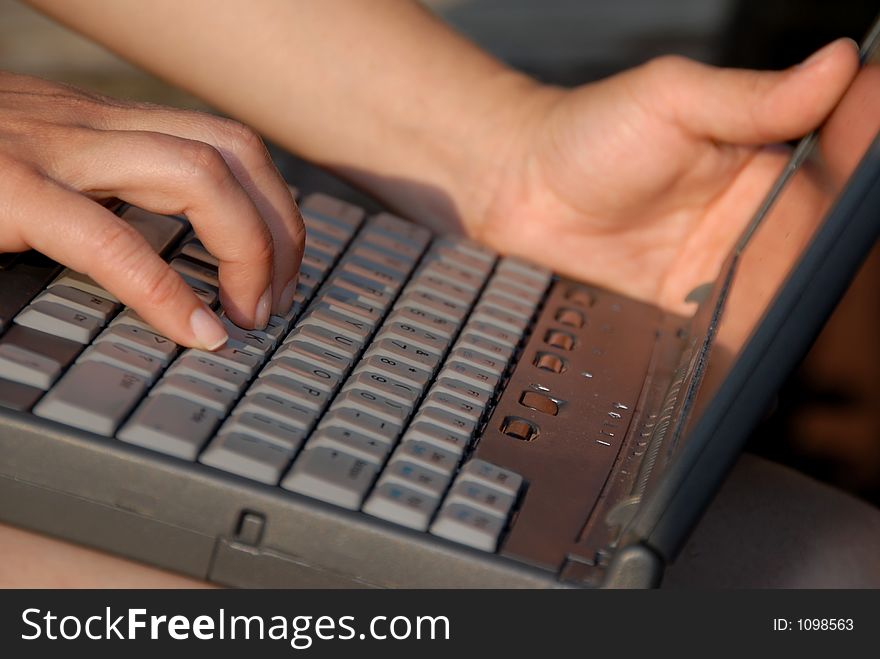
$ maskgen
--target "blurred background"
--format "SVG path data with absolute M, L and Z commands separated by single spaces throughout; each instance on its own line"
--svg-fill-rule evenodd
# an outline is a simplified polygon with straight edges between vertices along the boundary
M 499 57 L 544 80 L 567 85 L 588 82 L 638 64 L 658 54 L 677 53 L 716 65 L 780 69 L 795 63 L 820 46 L 842 35 L 860 40 L 880 10 L 877 0 L 518 0 L 424 0 L 442 18 Z M 875 248 L 807 358 L 781 391 L 776 404 L 750 442 L 749 450 L 789 465 L 880 504 L 880 248 Z M 137 70 L 97 46 L 52 23 L 14 0 L 0 0 L 0 68 L 62 81 L 115 96 L 186 107 L 207 109 L 200 101 Z

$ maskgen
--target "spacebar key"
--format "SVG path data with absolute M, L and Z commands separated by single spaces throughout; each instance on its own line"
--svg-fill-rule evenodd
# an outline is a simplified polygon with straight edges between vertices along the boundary
M 65 375 L 34 409 L 35 415 L 102 435 L 111 436 L 119 425 L 143 395 L 148 383 L 146 379 L 133 373 L 103 363 L 90 361 L 77 364 Z

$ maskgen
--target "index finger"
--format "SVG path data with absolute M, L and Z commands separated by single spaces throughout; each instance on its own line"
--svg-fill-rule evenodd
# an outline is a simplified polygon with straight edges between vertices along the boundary
M 305 244 L 305 229 L 301 215 L 287 185 L 279 173 L 259 135 L 247 126 L 234 121 L 193 111 L 178 111 L 159 107 L 140 110 L 136 107 L 111 110 L 105 119 L 106 127 L 121 130 L 135 129 L 153 131 L 206 143 L 216 148 L 234 176 L 250 198 L 271 233 L 275 253 L 272 284 L 273 297 L 272 306 L 275 313 L 286 313 L 292 303 L 297 276 Z

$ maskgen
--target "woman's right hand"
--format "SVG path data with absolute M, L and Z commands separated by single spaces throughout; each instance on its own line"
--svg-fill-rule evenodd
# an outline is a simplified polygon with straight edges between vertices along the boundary
M 226 341 L 226 332 L 218 319 L 137 232 L 97 201 L 115 197 L 156 213 L 186 215 L 203 245 L 219 260 L 220 298 L 228 317 L 239 326 L 262 329 L 272 312 L 284 312 L 291 306 L 304 243 L 304 226 L 296 204 L 257 134 L 242 124 L 201 113 L 109 99 L 55 83 L 0 71 L 0 252 L 37 250 L 98 282 L 167 337 L 185 346 L 216 349 Z

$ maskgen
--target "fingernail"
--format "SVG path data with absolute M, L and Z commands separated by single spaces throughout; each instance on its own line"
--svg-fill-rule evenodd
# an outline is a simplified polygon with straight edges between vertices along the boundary
M 199 306 L 193 312 L 191 316 L 190 323 L 193 334 L 197 342 L 206 350 L 213 351 L 224 345 L 227 340 L 228 336 L 222 324 L 215 314 L 214 314 L 204 306 Z
M 857 50 L 859 46 L 851 39 L 847 38 L 843 38 L 830 43 L 814 53 L 796 67 L 799 68 L 805 68 L 821 61 L 833 50 L 837 48 L 842 43 L 847 42 Z
M 267 326 L 270 314 L 272 295 L 272 288 L 270 284 L 258 300 L 255 311 L 255 329 L 262 330 Z
M 292 307 L 296 290 L 297 280 L 296 275 L 284 288 L 279 300 L 279 314 L 286 314 Z

